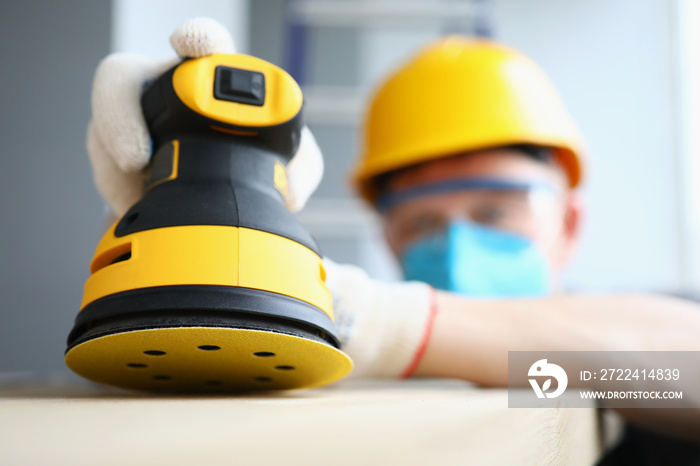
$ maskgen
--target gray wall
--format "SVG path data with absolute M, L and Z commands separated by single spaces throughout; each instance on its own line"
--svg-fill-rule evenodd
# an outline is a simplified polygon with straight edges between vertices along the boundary
M 37 1 L 3 0 L 0 4 L 0 143 L 0 317 L 0 371 L 64 370 L 63 357 L 66 336 L 79 309 L 83 284 L 88 275 L 89 262 L 102 230 L 103 205 L 93 185 L 84 142 L 86 124 L 89 118 L 89 103 L 92 75 L 99 60 L 109 52 L 111 2 L 83 0 Z

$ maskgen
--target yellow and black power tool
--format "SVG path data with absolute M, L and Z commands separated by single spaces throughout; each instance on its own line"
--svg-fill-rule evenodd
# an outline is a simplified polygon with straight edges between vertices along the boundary
M 286 206 L 287 186 L 286 165 L 298 149 L 302 126 L 302 94 L 298 85 L 285 71 L 261 59 L 245 55 L 216 55 L 183 61 L 155 80 L 144 92 L 141 103 L 156 151 L 144 173 L 145 196 L 111 227 L 99 244 L 91 264 L 80 312 L 67 342 L 66 363 L 77 374 L 98 382 L 133 389 L 196 392 L 320 387 L 343 378 L 352 369 L 352 362 L 340 349 L 334 326 L 331 295 L 325 284 L 325 272 L 319 250 L 311 236 L 300 226 Z

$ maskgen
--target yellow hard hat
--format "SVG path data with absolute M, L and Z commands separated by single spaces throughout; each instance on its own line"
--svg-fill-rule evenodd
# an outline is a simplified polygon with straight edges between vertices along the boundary
M 535 63 L 517 51 L 491 41 L 452 36 L 429 46 L 388 78 L 378 89 L 371 100 L 364 124 L 362 155 L 353 176 L 353 182 L 363 197 L 373 204 L 378 194 L 377 177 L 401 168 L 470 151 L 519 144 L 529 144 L 552 148 L 556 158 L 566 172 L 571 188 L 580 184 L 582 168 L 582 139 L 577 128 L 548 77 Z

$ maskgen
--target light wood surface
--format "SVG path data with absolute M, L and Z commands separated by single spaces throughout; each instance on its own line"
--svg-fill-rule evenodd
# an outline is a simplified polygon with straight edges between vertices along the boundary
M 0 379 L 0 465 L 220 465 L 354 465 L 419 465 L 486 464 L 501 465 L 594 464 L 601 453 L 599 421 L 596 408 L 576 409 L 546 409 L 508 409 L 506 389 L 480 389 L 462 381 L 433 379 L 347 381 L 324 389 L 238 396 L 197 397 L 153 396 L 120 391 L 72 380 L 46 379 L 41 381 L 13 378 Z

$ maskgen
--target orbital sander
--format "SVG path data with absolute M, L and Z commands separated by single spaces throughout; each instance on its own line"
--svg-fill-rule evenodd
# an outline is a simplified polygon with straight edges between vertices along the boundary
M 77 374 L 97 382 L 132 389 L 193 392 L 311 388 L 335 382 L 349 373 L 353 362 L 341 350 L 334 326 L 331 294 L 325 284 L 325 272 L 319 248 L 286 206 L 287 190 L 287 164 L 298 149 L 302 126 L 302 93 L 296 82 L 283 70 L 263 60 L 247 55 L 219 54 L 182 61 L 148 86 L 140 100 L 155 151 L 143 174 L 145 195 L 102 238 L 92 260 L 80 311 L 67 341 L 66 364 Z

